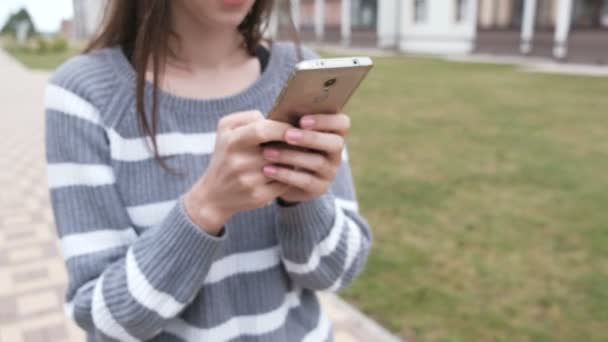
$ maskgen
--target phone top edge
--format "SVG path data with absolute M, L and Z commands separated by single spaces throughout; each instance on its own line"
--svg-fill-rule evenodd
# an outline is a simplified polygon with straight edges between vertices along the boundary
M 329 69 L 336 68 L 359 67 L 369 67 L 373 66 L 373 61 L 368 57 L 341 57 L 339 58 L 334 58 L 314 59 L 302 61 L 297 64 L 295 68 L 297 71 L 310 70 Z

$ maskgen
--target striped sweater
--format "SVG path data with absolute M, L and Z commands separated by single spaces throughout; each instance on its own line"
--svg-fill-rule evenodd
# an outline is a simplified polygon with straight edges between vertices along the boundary
M 58 69 L 46 89 L 46 139 L 49 185 L 54 216 L 69 277 L 65 306 L 67 315 L 86 331 L 88 341 L 322 341 L 332 340 L 331 325 L 321 310 L 315 292 L 340 290 L 350 283 L 364 265 L 371 243 L 370 228 L 359 214 L 346 154 L 330 191 L 317 199 L 291 207 L 282 207 L 273 202 L 260 209 L 238 213 L 227 222 L 225 233 L 220 238 L 206 234 L 191 221 L 184 210 L 183 195 L 204 172 L 214 147 L 216 125 L 221 117 L 234 112 L 255 109 L 267 113 L 296 62 L 294 44 L 277 42 L 273 44 L 267 69 L 254 84 L 242 92 L 228 97 L 208 100 L 189 99 L 162 92 L 158 141 L 160 155 L 167 158 L 167 165 L 183 174 L 169 174 L 159 167 L 138 127 L 135 100 L 135 72 L 119 48 L 109 48 L 73 58 Z M 149 103 L 152 85 L 147 83 L 147 99 Z M 315 53 L 305 49 L 305 57 L 312 58 Z

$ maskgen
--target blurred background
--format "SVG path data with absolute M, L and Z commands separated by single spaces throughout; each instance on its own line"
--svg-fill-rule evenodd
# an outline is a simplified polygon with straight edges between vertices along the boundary
M 353 128 L 348 139 L 350 160 L 356 181 L 361 210 L 375 229 L 375 245 L 364 274 L 340 296 L 401 338 L 412 341 L 608 341 L 608 59 L 608 0 L 291 0 L 291 10 L 300 38 L 326 56 L 372 54 L 376 66 L 346 110 L 353 118 Z M 4 119 L 0 124 L 0 185 L 3 189 L 0 205 L 0 342 L 61 341 L 80 336 L 48 313 L 60 311 L 64 276 L 54 243 L 52 218 L 46 197 L 42 128 L 42 91 L 52 69 L 80 51 L 99 25 L 104 9 L 103 0 L 0 0 L 1 44 L 7 54 L 0 54 L 0 90 Z M 268 35 L 278 39 L 293 39 L 283 2 L 283 12 L 275 12 L 268 24 Z M 60 327 L 22 335 L 24 316 L 45 320 Z M 340 341 L 357 340 L 354 333 Z

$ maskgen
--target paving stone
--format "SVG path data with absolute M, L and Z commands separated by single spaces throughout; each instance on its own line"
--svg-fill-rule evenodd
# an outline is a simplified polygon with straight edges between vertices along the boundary
M 38 268 L 32 269 L 25 271 L 18 271 L 13 274 L 13 279 L 14 283 L 18 284 L 24 282 L 29 282 L 48 278 L 48 272 L 44 265 L 42 265 Z
M 4 322 L 4 323 L 17 321 L 16 320 L 18 316 L 17 309 L 16 297 L 12 294 L 4 296 L 0 296 L 0 322 Z
M 24 342 L 59 341 L 67 337 L 67 334 L 64 323 L 59 323 L 53 325 L 40 328 L 40 329 L 25 331 L 23 335 Z
M 56 292 L 49 290 L 44 290 L 23 295 L 21 295 L 16 299 L 17 311 L 20 316 L 25 316 L 41 312 L 47 312 L 59 309 L 61 308 L 60 301 Z
M 346 331 L 341 330 L 343 331 L 337 331 L 334 336 L 334 338 L 335 342 L 363 342 L 363 341 L 356 338 Z
M 38 245 L 34 245 L 36 246 L 32 246 L 21 248 L 15 249 L 6 252 L 7 256 L 5 261 L 13 263 L 18 263 L 25 260 L 39 259 L 43 257 L 46 251 Z M 2 260 L 1 256 L 0 260 Z

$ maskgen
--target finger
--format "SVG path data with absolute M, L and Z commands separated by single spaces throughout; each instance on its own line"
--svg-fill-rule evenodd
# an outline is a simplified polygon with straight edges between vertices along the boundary
M 260 111 L 245 111 L 235 113 L 225 116 L 219 121 L 218 126 L 218 130 L 225 130 L 234 129 L 241 126 L 257 121 L 265 119 Z
M 268 177 L 284 184 L 313 193 L 319 192 L 323 187 L 325 183 L 324 181 L 313 174 L 302 170 L 295 170 L 274 165 L 264 166 L 263 170 L 264 174 Z
M 321 132 L 291 128 L 286 131 L 285 140 L 288 144 L 302 147 L 324 152 L 330 154 L 336 154 L 341 153 L 344 147 L 344 138 L 337 134 Z
M 320 153 L 299 151 L 290 149 L 264 148 L 263 154 L 265 159 L 274 163 L 289 165 L 315 173 L 325 178 L 329 178 L 330 176 L 331 165 L 330 161 L 324 154 Z
M 300 123 L 300 127 L 304 129 L 311 130 L 321 131 L 332 132 L 339 134 L 343 136 L 348 132 L 351 126 L 351 121 L 349 116 L 345 114 L 341 113 L 339 114 L 321 114 L 307 115 L 301 118 Z
M 285 132 L 292 126 L 288 124 L 271 120 L 261 120 L 238 128 L 234 132 L 237 136 L 237 140 L 244 146 L 256 146 L 263 143 L 279 141 L 284 141 Z

